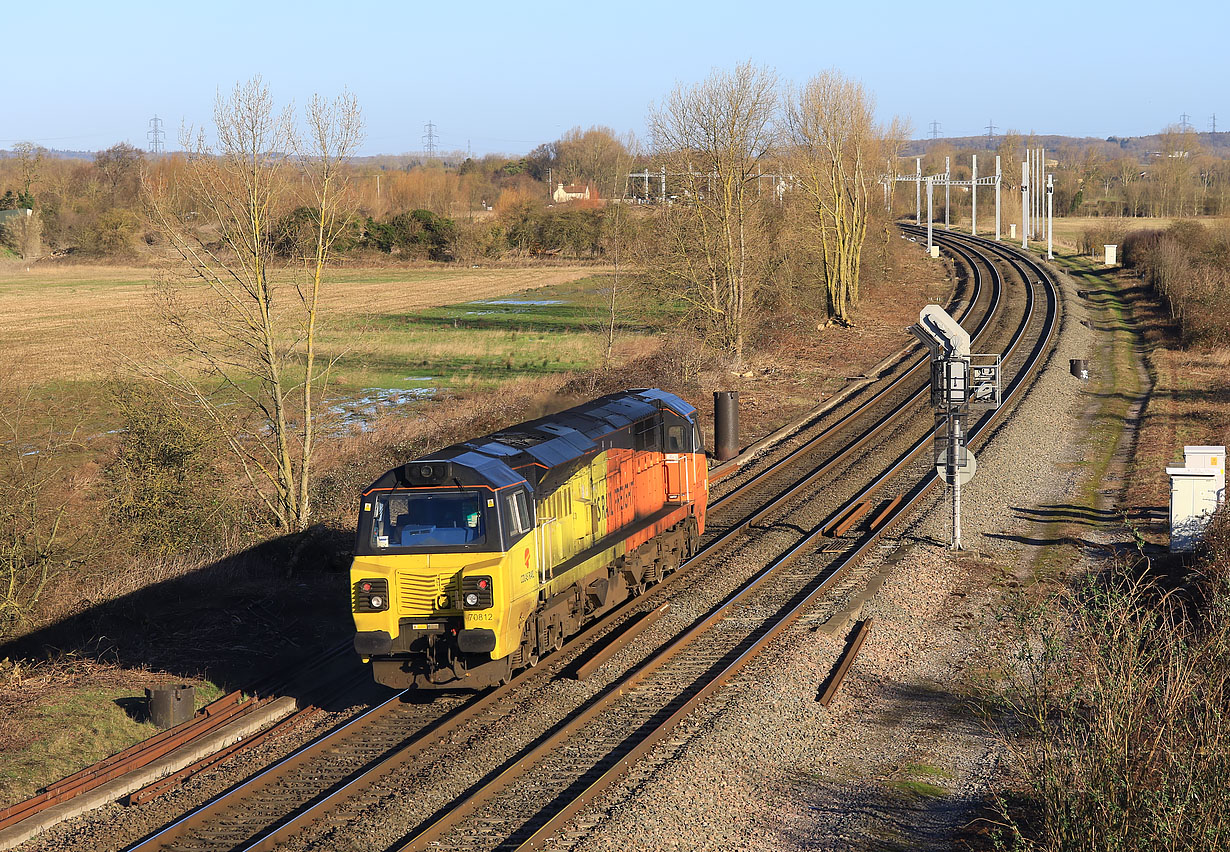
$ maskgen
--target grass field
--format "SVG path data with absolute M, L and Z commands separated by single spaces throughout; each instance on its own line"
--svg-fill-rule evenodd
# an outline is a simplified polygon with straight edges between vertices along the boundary
M 321 338 L 326 354 L 343 356 L 334 374 L 331 395 L 347 419 L 355 419 L 374 407 L 390 408 L 447 391 L 486 391 L 508 380 L 592 369 L 604 355 L 611 276 L 592 275 L 570 281 L 422 309 L 343 314 Z M 625 299 L 618 307 L 616 349 L 622 351 L 635 335 L 650 332 L 671 313 L 671 306 L 645 307 Z
M 382 416 L 413 419 L 425 415 L 433 399 L 477 395 L 521 382 L 600 367 L 606 352 L 606 324 L 612 276 L 600 266 L 491 269 L 344 269 L 336 271 L 325 293 L 317 350 L 323 359 L 336 360 L 322 391 L 325 408 L 324 434 L 336 438 L 370 430 Z M 75 266 L 0 272 L 0 395 L 20 422 L 15 434 L 21 453 L 38 453 L 49 435 L 73 441 L 58 452 L 59 463 L 92 472 L 108 458 L 124 425 L 110 390 L 112 378 L 122 381 L 174 361 L 164 339 L 165 320 L 152 297 L 157 282 L 149 269 Z M 620 292 L 616 363 L 657 344 L 645 334 L 647 314 L 658 324 L 672 311 L 668 305 L 647 310 Z M 258 391 L 255 380 L 240 381 L 246 391 Z
M 90 266 L 37 266 L 29 273 L 22 267 L 0 268 L 0 360 L 8 380 L 19 386 L 40 386 L 55 382 L 99 379 L 146 361 L 157 341 L 161 320 L 151 297 L 157 279 L 152 269 Z M 544 268 L 480 269 L 431 268 L 399 270 L 335 269 L 323 297 L 323 311 L 337 327 L 349 330 L 385 315 L 396 316 L 440 305 L 497 297 L 575 281 L 603 270 L 592 267 L 552 267 Z
M 1126 234 L 1136 230 L 1164 229 L 1177 220 L 1173 218 L 1157 217 L 1113 218 L 1107 217 L 1055 217 L 1054 222 L 1054 241 L 1057 246 L 1063 246 L 1073 249 L 1078 249 L 1086 231 Z M 1183 221 L 1196 221 L 1207 226 L 1226 221 L 1222 219 L 1198 218 Z

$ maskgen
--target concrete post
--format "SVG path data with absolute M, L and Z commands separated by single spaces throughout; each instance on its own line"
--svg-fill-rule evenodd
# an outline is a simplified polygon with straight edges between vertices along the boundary
M 931 254 L 933 244 L 932 231 L 933 207 L 933 176 L 926 176 L 928 221 L 927 222 L 927 246 L 928 254 Z
M 945 188 L 946 192 L 945 227 L 946 230 L 950 229 L 950 216 L 949 212 L 951 204 L 950 197 L 951 184 L 950 163 L 950 158 L 945 156 Z
M 1048 174 L 1046 191 L 1047 193 L 1047 255 L 1048 259 L 1053 259 L 1053 176 Z
M 1022 209 L 1021 213 L 1022 219 L 1022 249 L 1028 249 L 1029 231 L 1029 208 L 1030 204 L 1029 189 L 1029 163 L 1027 156 L 1027 160 L 1022 162 L 1022 176 L 1021 199 Z
M 976 210 L 977 200 L 977 158 L 976 154 L 972 156 L 972 172 L 971 195 L 971 235 L 976 236 L 977 232 Z
M 1001 158 L 998 154 L 995 159 L 996 164 L 995 169 L 995 241 L 1000 241 L 1001 237 L 1001 184 L 1002 180 L 1001 163 Z
M 916 216 L 915 223 L 918 224 L 921 222 L 921 199 L 922 181 L 921 158 L 916 158 Z

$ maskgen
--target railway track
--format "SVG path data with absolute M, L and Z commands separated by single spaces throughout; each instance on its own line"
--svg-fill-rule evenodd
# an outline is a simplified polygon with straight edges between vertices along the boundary
M 890 522 L 912 510 L 937 483 L 930 455 L 930 437 L 924 435 L 897 460 L 836 512 L 814 527 L 725 601 L 625 675 L 608 686 L 601 696 L 513 761 L 503 771 L 473 789 L 393 849 L 410 851 L 434 848 L 477 849 L 503 848 L 536 849 L 669 735 L 680 722 L 734 678 L 750 662 L 836 587 L 860 557 L 877 542 Z M 1007 388 L 1006 398 L 1014 402 L 1049 344 L 1058 318 L 1057 292 L 1044 275 L 1033 281 L 1022 264 L 1028 304 L 1034 304 L 1038 284 L 1045 290 L 1046 311 L 1033 346 L 1028 346 L 1029 321 L 1020 324 L 1005 353 L 1005 361 L 1019 361 L 1021 353 L 1029 353 Z M 815 547 L 831 524 L 879 490 L 902 487 L 913 482 L 887 514 L 886 523 L 864 533 L 827 564 Z M 996 421 L 988 415 L 970 430 L 977 442 Z M 504 829 L 494 828 L 497 814 Z
M 574 708 L 543 719 L 544 730 L 507 759 L 474 760 L 468 788 L 453 793 L 445 767 L 457 764 L 457 752 L 475 748 L 475 731 L 492 731 L 532 710 L 536 690 L 575 663 L 583 648 L 556 655 L 552 663 L 518 677 L 510 687 L 470 698 L 436 697 L 427 705 L 407 704 L 400 695 L 151 836 L 131 849 L 272 849 L 332 813 L 343 818 L 357 795 L 410 784 L 438 791 L 423 800 L 436 811 L 390 848 L 426 848 L 447 836 L 449 849 L 504 846 L 533 848 L 671 730 L 676 722 L 717 690 L 816 601 L 846 580 L 851 567 L 890 523 L 912 507 L 934 477 L 925 436 L 903 450 L 851 500 L 818 499 L 815 492 L 834 476 L 850 477 L 850 465 L 874 466 L 858 454 L 874 442 L 889 446 L 903 442 L 875 438 L 916 419 L 898 411 L 921 409 L 918 366 L 908 366 L 886 387 L 773 462 L 750 472 L 713 503 L 716 514 L 740 519 L 716 527 L 691 565 L 713 560 L 743 535 L 792 532 L 794 541 L 685 630 L 625 671 L 583 690 Z M 977 326 L 984 332 L 996 319 L 1003 284 L 995 264 L 955 240 L 944 240 L 968 266 L 973 289 L 968 314 L 988 277 L 993 295 Z M 585 631 L 590 639 L 611 636 L 623 622 L 655 607 L 691 574 L 680 570 L 638 601 Z M 853 523 L 837 538 L 825 535 L 857 506 L 886 494 L 877 528 L 860 535 Z M 774 512 L 798 515 L 797 501 L 813 503 L 801 538 L 788 521 L 762 525 Z M 1011 340 L 1004 366 L 1025 361 L 1023 341 L 1030 326 L 1027 309 Z M 823 558 L 813 552 L 819 540 L 846 541 L 850 550 Z M 1047 280 L 1005 252 L 1019 267 L 1031 306 L 1035 281 Z M 554 754 L 569 759 L 535 772 L 535 783 L 527 787 L 523 773 Z M 820 447 L 843 447 L 818 465 L 813 462 Z M 1051 327 L 1057 307 L 1052 287 L 1046 294 Z M 1025 370 L 1021 367 L 1009 388 L 1018 393 Z M 975 436 L 990 426 L 986 418 L 974 427 Z M 536 791 L 540 805 L 528 805 L 529 791 Z M 1032 348 L 1041 352 L 1049 331 Z M 504 795 L 508 806 L 489 805 Z

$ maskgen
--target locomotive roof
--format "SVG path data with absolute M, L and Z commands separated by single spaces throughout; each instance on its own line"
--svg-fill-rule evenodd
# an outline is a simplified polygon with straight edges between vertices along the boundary
M 458 479 L 461 485 L 486 485 L 497 489 L 526 481 L 539 490 L 551 490 L 582 461 L 615 444 L 607 436 L 664 408 L 689 421 L 693 421 L 696 409 L 677 396 L 658 389 L 636 389 L 604 396 L 563 411 L 518 424 L 492 434 L 450 446 L 414 461 L 451 461 L 460 467 Z M 392 488 L 404 483 L 401 465 L 382 476 L 369 490 Z M 477 475 L 466 477 L 464 468 Z

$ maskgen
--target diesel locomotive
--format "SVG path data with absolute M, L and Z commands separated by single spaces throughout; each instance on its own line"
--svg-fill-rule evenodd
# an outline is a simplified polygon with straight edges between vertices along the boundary
M 704 528 L 708 491 L 707 463 L 696 410 L 681 398 L 655 388 L 621 392 L 447 448 L 389 470 L 362 494 L 351 580 L 356 652 L 372 665 L 376 681 L 395 688 L 482 688 L 508 680 L 518 669 L 533 665 L 586 623 L 661 579 L 694 553 Z

